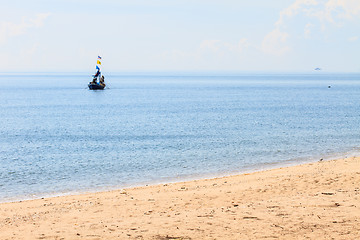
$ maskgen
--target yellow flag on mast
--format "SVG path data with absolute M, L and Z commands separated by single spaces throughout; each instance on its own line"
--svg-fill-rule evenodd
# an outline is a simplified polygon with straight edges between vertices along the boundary
M 97 62 L 97 64 L 101 65 L 101 63 L 98 59 Z

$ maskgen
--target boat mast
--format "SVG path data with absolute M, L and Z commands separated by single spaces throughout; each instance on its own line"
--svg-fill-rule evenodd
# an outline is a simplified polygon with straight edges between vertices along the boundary
M 97 68 L 99 69 L 99 75 L 97 81 L 99 83 L 100 83 L 101 75 L 101 69 L 98 65 L 101 65 L 101 61 L 99 60 L 103 59 L 98 55 L 97 64 Z

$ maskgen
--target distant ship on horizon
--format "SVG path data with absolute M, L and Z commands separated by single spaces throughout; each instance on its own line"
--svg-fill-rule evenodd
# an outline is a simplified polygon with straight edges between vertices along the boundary
M 321 68 L 316 67 L 318 68 L 313 69 L 317 71 L 321 70 Z

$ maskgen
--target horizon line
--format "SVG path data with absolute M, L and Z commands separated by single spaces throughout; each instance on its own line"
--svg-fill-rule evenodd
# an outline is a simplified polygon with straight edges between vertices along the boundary
M 155 70 L 151 71 L 145 70 L 123 71 L 106 71 L 105 75 L 155 75 L 153 74 L 166 75 L 170 74 L 175 76 L 182 75 L 190 75 L 205 76 L 210 74 L 217 75 L 222 75 L 220 74 L 229 75 L 260 74 L 316 74 L 320 75 L 325 74 L 360 74 L 360 71 L 328 71 L 322 70 L 318 71 L 314 69 L 313 70 L 303 71 L 242 71 L 204 71 L 200 70 L 192 71 L 181 70 L 183 71 L 167 70 L 163 71 Z M 18 75 L 26 74 L 33 75 L 38 74 L 42 75 L 43 74 L 58 74 L 62 75 L 69 74 L 83 74 L 92 75 L 92 72 L 84 71 L 3 71 L 5 72 L 0 71 L 0 75 L 13 75 L 20 74 Z

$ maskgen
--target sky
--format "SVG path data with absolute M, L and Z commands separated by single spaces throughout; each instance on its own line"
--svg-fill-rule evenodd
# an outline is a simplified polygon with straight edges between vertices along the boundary
M 98 54 L 102 57 L 102 70 L 116 72 L 167 72 L 172 71 L 197 72 L 308 72 L 320 67 L 324 72 L 360 72 L 360 0 L 252 0 L 147 0 L 31 0 L 0 0 L 2 8 L 0 19 L 0 72 L 94 72 Z

